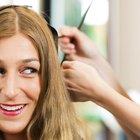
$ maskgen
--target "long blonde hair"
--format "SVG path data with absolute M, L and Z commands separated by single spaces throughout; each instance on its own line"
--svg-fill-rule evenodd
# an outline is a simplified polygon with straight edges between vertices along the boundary
M 86 139 L 83 131 L 77 118 L 73 107 L 66 89 L 62 76 L 59 62 L 58 58 L 55 44 L 53 39 L 52 34 L 44 18 L 40 16 L 33 11 L 26 7 L 22 6 L 6 6 L 0 8 L 0 38 L 9 37 L 14 35 L 17 33 L 21 33 L 28 37 L 34 44 L 39 54 L 41 66 L 41 91 L 39 99 L 35 110 L 31 120 L 27 127 L 27 139 L 30 140 L 82 140 Z

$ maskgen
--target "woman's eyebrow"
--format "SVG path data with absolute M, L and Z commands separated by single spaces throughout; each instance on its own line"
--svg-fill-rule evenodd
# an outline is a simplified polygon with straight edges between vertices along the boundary
M 26 63 L 35 62 L 40 62 L 39 59 L 35 58 L 28 58 L 26 59 L 22 59 L 17 62 L 20 63 L 18 62 L 22 63 Z M 3 64 L 5 60 L 1 59 L 0 58 L 0 63 Z
M 35 58 L 26 58 L 28 59 L 23 59 L 22 62 L 28 62 L 35 61 L 39 61 L 39 59 Z
M 31 58 L 27 59 L 24 59 L 20 62 L 24 63 L 28 63 L 34 61 L 40 62 L 39 61 L 39 59 L 35 58 Z

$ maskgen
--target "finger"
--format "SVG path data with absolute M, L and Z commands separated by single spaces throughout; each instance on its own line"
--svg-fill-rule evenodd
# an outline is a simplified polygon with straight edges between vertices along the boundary
M 69 53 L 75 52 L 73 50 L 69 49 L 65 48 L 67 49 L 61 49 L 62 52 L 66 55 L 71 54 Z
M 71 61 L 75 59 L 73 59 L 73 55 L 77 54 L 76 53 L 76 50 L 74 49 L 70 50 L 64 50 L 63 52 L 65 55 L 65 60 Z
M 62 35 L 71 37 L 72 35 L 72 31 L 71 33 L 72 29 L 73 28 L 75 27 L 65 26 L 63 26 L 59 28 L 59 32 L 60 36 Z
M 66 60 L 75 61 L 73 60 L 80 61 L 81 61 L 80 57 L 76 55 L 76 50 L 73 50 L 73 53 L 71 49 L 71 52 L 66 55 Z
M 75 61 L 64 61 L 62 64 L 62 68 L 65 69 L 70 69 L 71 71 L 76 68 L 80 66 L 79 63 L 81 62 Z
M 71 67 L 71 63 L 73 62 L 69 61 L 64 61 L 62 64 L 62 68 L 65 69 L 70 69 Z
M 77 35 L 79 31 L 77 27 L 65 26 L 61 27 L 60 27 L 59 31 L 60 35 L 65 35 L 66 36 L 73 37 L 77 36 Z
M 70 38 L 68 37 L 61 37 L 63 38 L 59 38 L 59 42 L 61 43 L 65 43 L 65 44 L 70 42 Z
M 75 45 L 74 45 L 70 43 L 68 44 L 62 44 L 60 47 L 60 49 L 64 50 L 62 49 L 67 49 L 72 50 L 70 49 L 75 49 Z

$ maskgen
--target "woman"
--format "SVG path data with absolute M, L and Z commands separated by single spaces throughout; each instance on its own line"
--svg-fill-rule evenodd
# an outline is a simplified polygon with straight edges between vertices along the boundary
M 57 53 L 53 38 L 48 26 L 45 20 L 27 7 L 14 5 L 12 6 L 5 6 L 0 8 L 0 140 L 12 140 L 10 139 L 18 140 L 63 140 L 79 140 L 83 139 L 87 140 L 86 136 L 81 128 L 81 124 L 76 117 L 73 107 L 66 90 L 61 74 L 60 65 L 58 60 Z

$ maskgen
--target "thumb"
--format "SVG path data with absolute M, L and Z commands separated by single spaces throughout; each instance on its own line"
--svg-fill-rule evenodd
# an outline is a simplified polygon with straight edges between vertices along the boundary
M 67 69 L 71 68 L 72 62 L 73 61 L 65 61 L 62 63 L 62 67 L 63 69 Z

